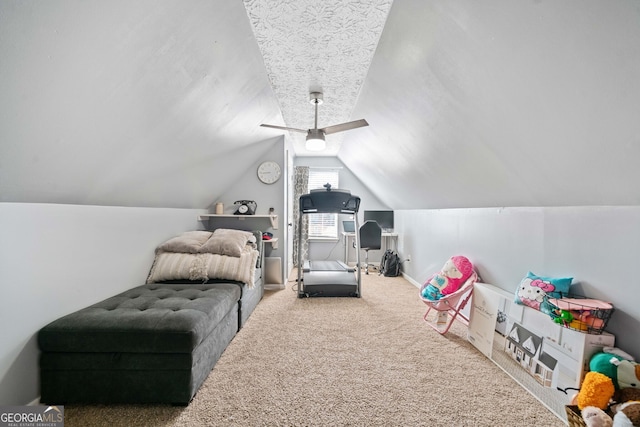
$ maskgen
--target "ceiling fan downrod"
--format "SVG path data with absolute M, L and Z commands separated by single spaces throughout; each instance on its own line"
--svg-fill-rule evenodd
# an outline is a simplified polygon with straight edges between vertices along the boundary
M 323 94 L 320 92 L 311 92 L 310 95 L 310 103 L 314 104 L 315 106 L 315 112 L 314 129 L 318 129 L 318 105 L 323 103 Z

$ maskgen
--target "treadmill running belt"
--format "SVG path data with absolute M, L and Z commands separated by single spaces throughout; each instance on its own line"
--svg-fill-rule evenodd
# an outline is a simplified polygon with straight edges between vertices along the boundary
M 311 271 L 343 271 L 347 270 L 346 265 L 338 261 L 334 260 L 327 261 L 310 261 Z

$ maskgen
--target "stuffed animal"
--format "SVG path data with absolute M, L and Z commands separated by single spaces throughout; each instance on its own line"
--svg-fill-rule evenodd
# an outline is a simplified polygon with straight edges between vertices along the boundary
M 622 389 L 618 383 L 618 366 L 622 360 L 627 360 L 635 364 L 633 356 L 616 347 L 607 346 L 600 351 L 591 356 L 589 363 L 589 369 L 590 371 L 602 373 L 612 379 L 616 390 Z M 622 372 L 627 372 L 627 378 L 629 375 L 629 365 L 625 368 L 623 368 Z M 630 382 L 632 381 L 629 377 L 626 384 Z M 626 399 L 630 401 L 635 399 Z
M 634 402 L 621 403 L 612 419 L 606 412 L 599 408 L 592 406 L 588 406 L 581 410 L 581 414 L 586 426 L 589 427 L 640 427 L 640 402 Z
M 616 395 L 615 400 L 622 403 L 630 401 L 640 401 L 640 388 L 624 388 L 617 391 Z
M 620 389 L 617 379 L 617 372 L 618 368 L 614 361 L 618 362 L 624 359 L 617 355 L 603 352 L 597 352 L 591 358 L 589 364 L 589 370 L 593 372 L 599 372 L 611 378 L 616 389 Z
M 618 408 L 614 416 L 613 421 L 613 427 L 636 427 L 640 426 L 640 402 L 625 402 Z
M 576 403 L 581 410 L 588 406 L 593 406 L 605 410 L 609 405 L 609 403 L 615 392 L 615 388 L 612 379 L 598 372 L 587 372 L 576 398 Z
M 613 421 L 611 417 L 601 409 L 594 406 L 587 406 L 581 410 L 581 414 L 586 426 L 589 427 L 613 427 Z
M 629 388 L 633 388 L 640 389 L 640 364 L 629 360 L 619 360 L 613 359 L 612 363 L 616 364 L 617 368 L 617 379 L 620 389 Z
M 454 256 L 446 262 L 441 271 L 426 282 L 421 292 L 422 297 L 426 299 L 435 301 L 440 299 L 444 296 L 452 293 L 458 290 L 471 276 L 474 272 L 472 263 L 465 256 Z
M 586 374 L 579 393 L 575 398 L 575 402 L 582 411 L 582 416 L 587 427 L 640 427 L 640 364 L 636 363 L 631 355 L 615 347 L 605 347 L 602 351 L 593 355 L 589 364 L 590 371 Z M 611 418 L 605 411 L 611 398 L 618 403 L 609 407 L 615 415 Z M 603 406 L 607 397 L 607 406 Z M 612 385 L 614 392 L 610 393 Z M 604 378 L 609 378 L 610 383 Z
M 629 360 L 633 362 L 635 362 L 635 360 L 633 356 L 619 348 L 610 346 L 605 346 L 607 347 L 603 347 L 602 352 L 612 354 L 617 356 L 621 359 Z

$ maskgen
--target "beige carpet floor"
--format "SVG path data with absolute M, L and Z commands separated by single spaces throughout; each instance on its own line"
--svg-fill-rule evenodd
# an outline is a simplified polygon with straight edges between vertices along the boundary
M 291 282 L 285 290 L 268 291 L 245 326 L 233 340 L 189 406 L 175 407 L 164 405 L 65 405 L 65 423 L 66 427 L 111 426 L 561 426 L 566 425 L 467 342 L 465 329 L 458 321 L 445 337 L 426 326 L 422 318 L 426 307 L 419 298 L 417 288 L 402 278 L 389 278 L 373 274 L 363 276 L 362 298 L 320 298 L 298 299 Z

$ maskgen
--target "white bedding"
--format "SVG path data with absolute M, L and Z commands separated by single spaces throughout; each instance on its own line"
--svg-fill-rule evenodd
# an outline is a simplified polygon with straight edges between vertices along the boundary
M 155 259 L 146 283 L 153 283 L 171 280 L 190 280 L 195 281 L 213 279 L 233 280 L 246 283 L 249 287 L 253 287 L 255 276 L 256 265 L 259 253 L 255 248 L 255 236 L 251 233 L 238 230 L 227 230 L 219 233 L 211 233 L 208 239 L 203 238 L 207 232 L 200 232 L 194 240 L 194 232 L 186 232 L 163 243 L 156 250 Z M 229 244 L 220 241 L 222 235 L 229 238 Z

